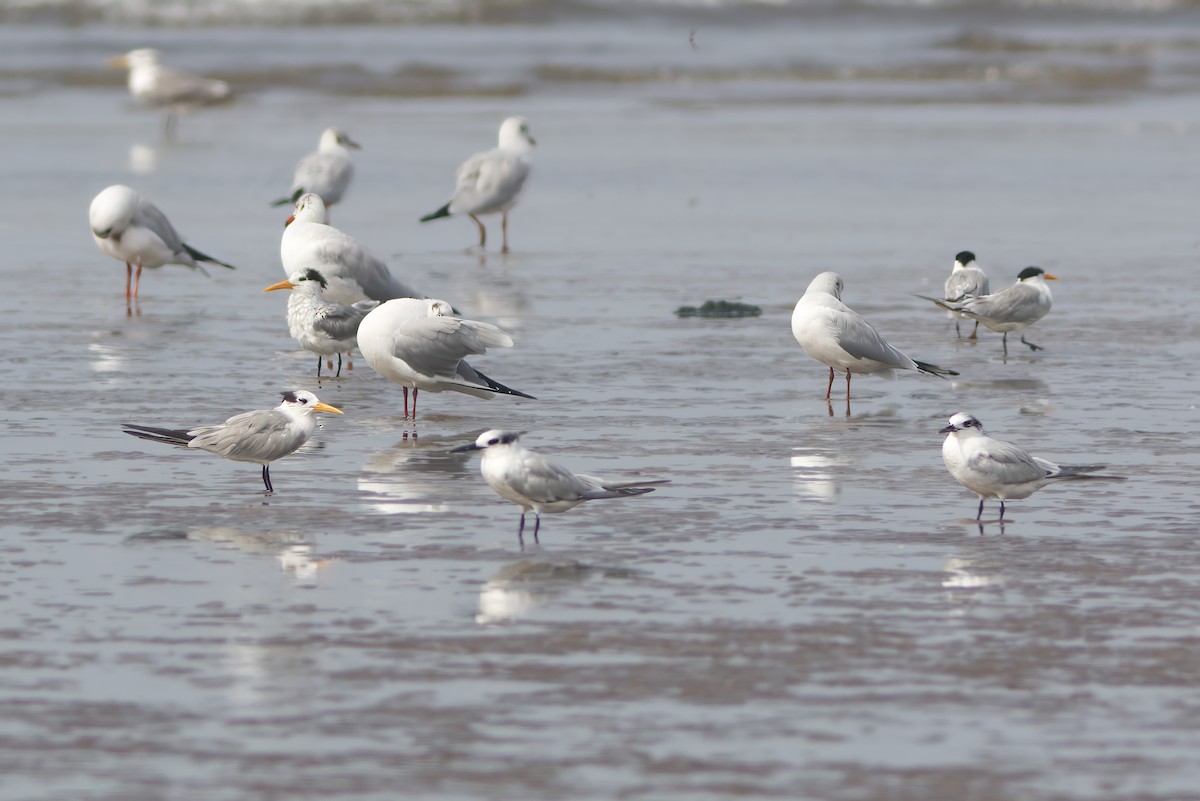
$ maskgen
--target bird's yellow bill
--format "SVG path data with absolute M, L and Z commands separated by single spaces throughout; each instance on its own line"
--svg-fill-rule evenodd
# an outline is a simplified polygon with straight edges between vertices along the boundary
M 1058 280 L 1058 278 L 1057 277 L 1053 275 L 1048 273 L 1044 273 L 1043 277 L 1047 280 Z
M 344 414 L 343 411 L 337 408 L 323 402 L 318 402 L 312 407 L 316 411 L 322 411 L 340 414 Z
M 288 289 L 292 289 L 296 287 L 287 280 L 285 280 L 269 286 L 263 290 L 264 293 L 275 290 Z

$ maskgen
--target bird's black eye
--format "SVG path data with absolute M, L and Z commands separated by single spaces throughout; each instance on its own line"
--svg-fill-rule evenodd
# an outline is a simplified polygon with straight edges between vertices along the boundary
M 500 440 L 497 438 L 492 438 L 487 443 L 489 446 L 499 444 Z

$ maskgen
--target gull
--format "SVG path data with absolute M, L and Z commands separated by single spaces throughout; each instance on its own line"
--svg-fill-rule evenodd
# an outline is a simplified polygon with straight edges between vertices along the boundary
M 317 424 L 311 413 L 320 411 L 342 414 L 341 410 L 319 401 L 313 393 L 305 390 L 282 392 L 282 403 L 274 409 L 249 411 L 229 418 L 224 423 L 188 429 L 170 429 L 128 424 L 123 425 L 123 432 L 139 438 L 181 447 L 201 449 L 234 461 L 251 462 L 262 465 L 262 478 L 268 495 L 273 493 L 268 463 L 294 452 L 310 438 Z
M 123 185 L 112 185 L 103 190 L 92 200 L 89 210 L 89 221 L 94 240 L 102 252 L 127 265 L 126 299 L 136 299 L 143 269 L 155 269 L 165 264 L 177 264 L 204 271 L 199 262 L 207 262 L 231 269 L 235 267 L 205 254 L 185 243 L 165 215 L 133 189 Z M 136 277 L 133 269 L 136 264 Z
M 515 205 L 530 173 L 532 165 L 532 150 L 536 143 L 530 134 L 527 122 L 523 117 L 516 116 L 505 119 L 500 127 L 497 148 L 472 155 L 457 168 L 456 187 L 450 200 L 436 211 L 419 219 L 424 222 L 465 212 L 478 226 L 480 236 L 479 247 L 484 248 L 486 244 L 486 229 L 478 217 L 485 214 L 502 213 L 502 252 L 507 253 L 509 249 L 507 238 L 507 218 L 509 210 Z
M 229 98 L 231 94 L 229 84 L 223 81 L 201 77 L 185 72 L 162 66 L 160 51 L 143 47 L 108 60 L 108 66 L 128 69 L 128 89 L 136 100 L 150 106 L 167 110 L 163 129 L 168 137 L 174 133 L 177 114 L 202 105 L 218 102 Z
M 1007 354 L 1007 333 L 1024 331 L 1050 311 L 1052 304 L 1052 294 L 1046 280 L 1057 280 L 1056 276 L 1046 273 L 1041 267 L 1031 266 L 1020 271 L 1017 282 L 996 293 L 967 298 L 957 302 L 917 295 L 948 310 L 978 321 L 990 330 L 1003 333 L 1002 346 Z M 1021 342 L 1035 351 L 1043 347 L 1027 341 L 1022 333 Z
M 375 371 L 404 388 L 404 417 L 408 417 L 408 389 L 413 389 L 412 420 L 416 418 L 417 390 L 437 392 L 451 390 L 487 399 L 498 393 L 533 399 L 530 395 L 503 385 L 471 367 L 464 359 L 467 355 L 484 354 L 488 347 L 511 347 L 514 343 L 509 335 L 494 325 L 455 317 L 449 302 L 435 299 L 402 298 L 390 300 L 373 309 L 360 324 L 358 332 L 358 347 L 364 358 Z
M 360 149 L 359 145 L 340 129 L 332 127 L 323 131 L 316 151 L 305 156 L 296 165 L 290 194 L 273 202 L 272 207 L 293 204 L 307 191 L 319 195 L 327 208 L 337 204 L 344 194 L 354 174 L 354 166 L 350 158 L 349 149 Z
M 1110 476 L 1088 476 L 1106 465 L 1062 466 L 1031 455 L 1016 445 L 986 436 L 980 420 L 966 413 L 957 413 L 951 417 L 941 433 L 947 434 L 942 446 L 943 459 L 952 477 L 963 486 L 978 495 L 980 502 L 976 520 L 981 518 L 986 499 L 1000 499 L 1000 522 L 1004 521 L 1005 499 L 1024 499 L 1047 484 L 1060 480 L 1083 478 L 1117 478 Z
M 960 302 L 969 297 L 985 296 L 990 292 L 988 278 L 982 269 L 977 266 L 974 252 L 962 251 L 956 255 L 951 274 L 946 280 L 944 287 L 944 297 L 947 301 Z M 961 336 L 959 320 L 967 317 L 961 312 L 948 311 L 948 316 L 955 319 L 956 336 Z M 979 322 L 977 319 L 970 339 L 976 339 Z
M 955 371 L 911 359 L 887 343 L 863 317 L 840 301 L 844 280 L 835 272 L 824 272 L 814 278 L 796 305 L 792 317 L 792 331 L 795 338 L 808 355 L 830 368 L 826 399 L 830 397 L 835 370 L 846 372 L 847 400 L 850 396 L 851 374 L 881 372 L 892 378 L 895 369 L 909 369 L 935 375 L 959 375 Z
M 421 297 L 416 291 L 394 278 L 385 263 L 374 257 L 364 245 L 328 223 L 327 207 L 321 197 L 313 193 L 305 193 L 296 202 L 294 211 L 285 223 L 280 252 L 284 273 L 288 276 L 312 267 L 318 269 L 327 281 L 325 296 L 328 300 L 349 304 L 368 299 L 382 301 L 394 298 Z
M 452 449 L 456 452 L 482 450 L 481 473 L 488 486 L 501 497 L 520 506 L 522 510 L 518 532 L 522 546 L 526 512 L 533 510 L 535 514 L 534 539 L 537 543 L 541 513 L 563 513 L 586 501 L 640 495 L 654 491 L 654 485 L 670 483 L 666 480 L 609 481 L 589 475 L 577 474 L 541 455 L 517 444 L 520 434 L 493 429 L 483 432 L 473 443 Z
M 287 321 L 291 336 L 301 347 L 318 355 L 317 378 L 321 376 L 322 356 L 338 355 L 338 377 L 342 366 L 341 354 L 350 352 L 356 344 L 359 325 L 370 310 L 379 305 L 378 301 L 364 301 L 351 305 L 326 300 L 322 294 L 328 282 L 317 269 L 311 268 L 291 274 L 288 279 L 266 287 L 263 292 L 287 289 L 292 291 L 288 303 Z

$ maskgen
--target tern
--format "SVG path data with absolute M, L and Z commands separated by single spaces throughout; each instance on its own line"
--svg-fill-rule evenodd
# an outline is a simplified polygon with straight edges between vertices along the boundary
M 379 301 L 364 301 L 351 305 L 325 300 L 322 294 L 328 283 L 318 270 L 311 268 L 291 274 L 290 278 L 267 287 L 264 292 L 287 289 L 292 291 L 288 303 L 287 321 L 291 336 L 301 347 L 318 355 L 317 378 L 321 376 L 322 356 L 338 355 L 337 377 L 341 375 L 342 353 L 349 353 L 356 345 L 359 325 L 371 309 L 378 305 Z
M 340 201 L 354 175 L 354 166 L 350 156 L 350 149 L 359 149 L 360 145 L 352 140 L 346 133 L 337 128 L 332 127 L 325 130 L 320 137 L 317 150 L 303 157 L 296 166 L 290 194 L 273 202 L 271 206 L 293 205 L 305 192 L 311 192 L 320 196 L 326 207 L 332 207 Z
M 226 100 L 231 96 L 230 85 L 224 81 L 201 77 L 182 71 L 162 66 L 160 51 L 148 48 L 141 48 L 107 60 L 107 66 L 128 69 L 128 89 L 135 99 L 149 106 L 166 109 L 164 132 L 169 137 L 174 133 L 177 115 L 196 107 Z
M 1060 480 L 1083 478 L 1115 478 L 1110 476 L 1089 476 L 1106 465 L 1062 466 L 1031 455 L 1017 445 L 986 436 L 980 420 L 966 413 L 957 413 L 951 417 L 941 433 L 947 434 L 942 445 L 943 460 L 952 477 L 967 489 L 977 494 L 980 500 L 976 520 L 981 518 L 986 499 L 998 499 L 1000 503 L 1000 522 L 1004 519 L 1006 499 L 1024 499 L 1047 484 Z
M 944 297 L 946 301 L 961 302 L 967 298 L 986 295 L 990 292 L 988 277 L 977 264 L 975 254 L 970 251 L 961 251 L 956 255 L 950 276 L 946 279 L 944 287 Z M 956 336 L 961 336 L 959 320 L 967 318 L 962 312 L 948 311 L 948 316 L 955 319 Z M 975 319 L 975 326 L 969 338 L 976 339 L 979 321 Z
M 123 425 L 123 432 L 142 439 L 183 447 L 204 450 L 234 461 L 250 462 L 262 465 L 262 478 L 268 495 L 274 493 L 269 472 L 270 462 L 293 453 L 309 439 L 317 425 L 311 413 L 320 411 L 343 414 L 341 410 L 319 401 L 313 393 L 305 390 L 282 392 L 282 403 L 274 409 L 250 411 L 231 417 L 221 424 L 187 429 L 170 429 L 128 424 Z
M 534 539 L 537 543 L 541 513 L 563 513 L 586 501 L 640 495 L 654 491 L 654 486 L 670 482 L 665 480 L 610 481 L 592 476 L 575 473 L 547 458 L 518 444 L 519 434 L 496 429 L 483 432 L 473 443 L 451 449 L 455 452 L 482 450 L 481 473 L 488 486 L 501 497 L 520 506 L 522 510 L 518 532 L 519 540 L 523 544 L 523 532 L 527 511 L 535 512 Z
M 466 356 L 486 353 L 487 347 L 511 347 L 514 343 L 509 335 L 494 325 L 455 317 L 451 305 L 444 300 L 404 298 L 390 300 L 373 309 L 359 325 L 358 346 L 365 360 L 380 375 L 402 386 L 404 390 L 404 416 L 408 418 L 408 389 L 413 389 L 412 420 L 416 418 L 417 390 L 439 392 L 450 390 L 490 399 L 495 392 L 534 400 L 532 396 L 499 383 L 473 368 L 464 360 Z
M 112 185 L 103 190 L 92 200 L 89 210 L 89 221 L 94 240 L 102 252 L 127 265 L 126 299 L 136 299 L 143 269 L 155 269 L 165 264 L 177 264 L 204 271 L 198 262 L 206 262 L 234 270 L 233 266 L 207 255 L 185 243 L 165 215 L 133 189 L 123 185 Z
M 840 301 L 844 284 L 842 278 L 834 272 L 824 272 L 814 278 L 796 305 L 792 317 L 792 331 L 795 338 L 808 355 L 830 368 L 826 399 L 830 397 L 835 371 L 844 371 L 846 375 L 847 400 L 850 396 L 851 374 L 883 372 L 890 378 L 896 369 L 908 369 L 939 376 L 959 374 L 955 371 L 912 359 L 893 347 L 860 315 Z
M 507 237 L 507 215 L 516 203 L 532 169 L 532 152 L 536 142 L 530 134 L 527 121 L 522 117 L 513 116 L 505 119 L 500 127 L 497 148 L 472 155 L 457 168 L 456 187 L 450 200 L 436 211 L 421 218 L 421 223 L 461 213 L 467 214 L 478 226 L 480 236 L 479 249 L 486 247 L 486 229 L 478 216 L 497 213 L 502 214 L 502 253 L 510 252 Z
M 952 312 L 958 313 L 981 323 L 991 331 L 1003 333 L 1002 346 L 1007 354 L 1007 333 L 1024 331 L 1050 311 L 1052 304 L 1052 294 L 1046 280 L 1057 280 L 1056 276 L 1046 273 L 1041 267 L 1031 266 L 1021 270 L 1015 283 L 995 293 L 954 301 L 917 295 Z M 1022 333 L 1020 341 L 1035 351 L 1043 347 L 1027 341 Z
M 325 297 L 329 300 L 350 304 L 364 300 L 388 300 L 393 298 L 422 297 L 420 293 L 395 279 L 385 263 L 373 256 L 365 246 L 328 223 L 327 207 L 321 197 L 312 193 L 305 193 L 296 202 L 293 214 L 287 219 L 281 241 L 280 255 L 285 276 L 311 268 L 317 268 L 328 282 Z

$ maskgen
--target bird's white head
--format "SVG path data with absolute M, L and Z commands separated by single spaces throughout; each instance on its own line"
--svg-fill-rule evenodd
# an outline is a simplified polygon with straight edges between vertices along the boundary
M 285 227 L 295 222 L 310 222 L 324 224 L 328 224 L 329 216 L 327 208 L 322 198 L 314 193 L 305 193 L 298 198 L 295 204 L 294 210 L 285 223 Z
M 489 448 L 515 444 L 520 436 L 520 432 L 510 432 L 498 429 L 491 429 L 481 433 L 473 443 L 453 448 L 451 452 L 461 452 L 475 450 L 485 450 Z
M 437 316 L 453 316 L 454 312 L 453 307 L 447 302 L 443 300 L 433 299 L 427 299 L 428 316 L 432 317 Z
M 111 58 L 107 62 L 109 66 L 134 70 L 139 69 L 158 66 L 161 60 L 161 52 L 151 48 L 139 48 L 131 51 L 123 55 Z
M 324 151 L 335 151 L 343 148 L 360 149 L 360 145 L 356 142 L 347 134 L 343 131 L 334 127 L 325 129 L 319 141 L 319 150 Z
M 308 269 L 293 272 L 288 279 L 269 286 L 262 291 L 266 292 L 287 289 L 318 296 L 328 287 L 327 279 L 315 268 L 306 268 Z
M 814 293 L 819 293 L 828 294 L 840 300 L 844 284 L 842 278 L 836 272 L 823 272 L 815 277 L 810 283 L 805 294 Z
M 982 435 L 983 431 L 982 423 L 972 415 L 964 413 L 957 413 L 948 419 L 949 425 L 940 430 L 940 433 L 952 434 L 957 433 L 973 433 L 978 435 Z
M 115 235 L 119 236 L 128 226 L 137 210 L 140 200 L 140 195 L 130 187 L 123 185 L 112 185 L 101 191 L 92 201 L 89 210 L 89 219 L 92 232 L 98 238 L 107 239 Z
M 527 120 L 519 116 L 513 116 L 504 120 L 500 127 L 498 140 L 500 148 L 510 150 L 524 150 L 536 146 L 536 140 L 532 137 Z
M 342 410 L 322 402 L 311 392 L 304 389 L 282 392 L 282 401 L 278 408 L 286 413 L 306 416 L 315 411 L 324 411 L 339 414 L 343 414 Z

